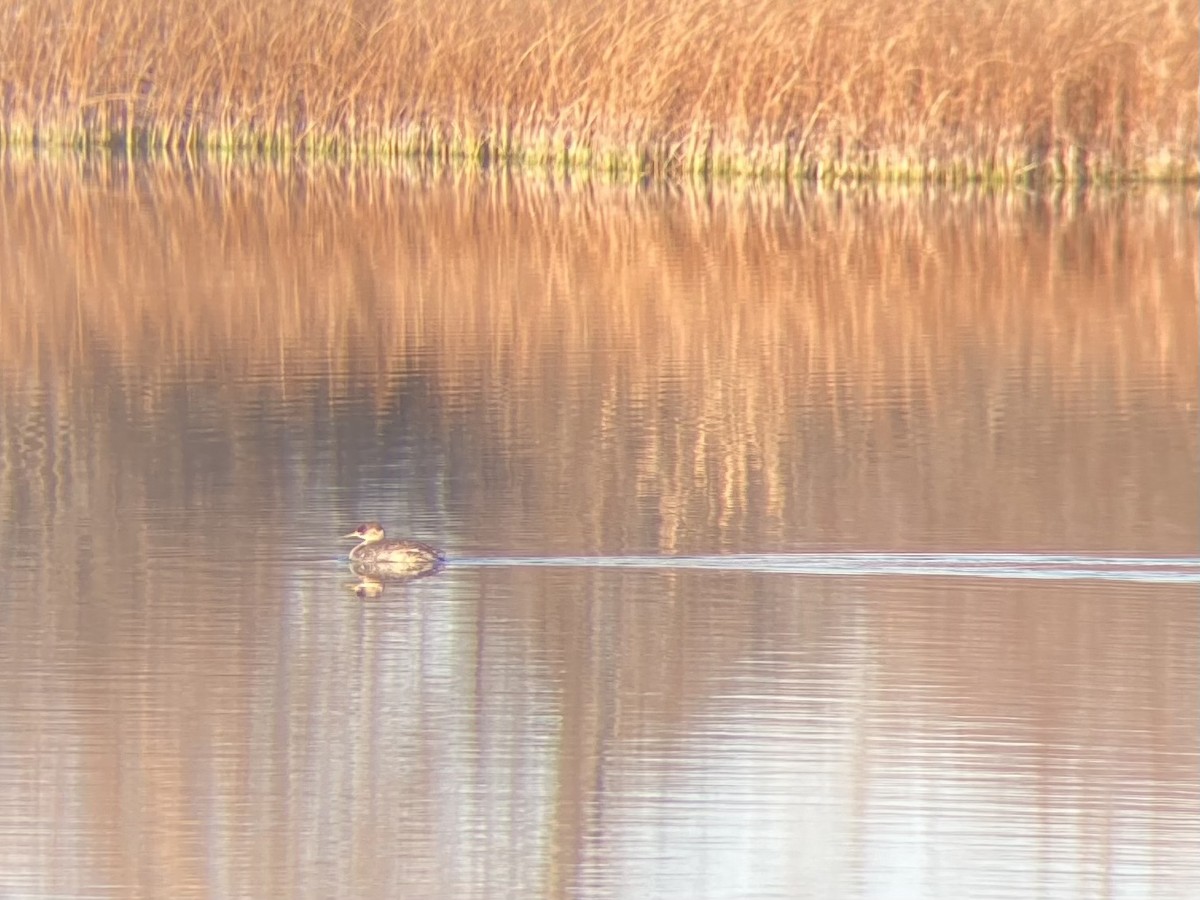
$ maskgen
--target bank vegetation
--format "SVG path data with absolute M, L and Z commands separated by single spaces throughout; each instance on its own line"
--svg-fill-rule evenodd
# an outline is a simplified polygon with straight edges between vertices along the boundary
M 37 0 L 0 0 L 0 142 L 25 147 L 109 147 L 124 151 L 411 158 L 486 166 L 546 166 L 568 171 L 681 176 L 747 175 L 789 179 L 978 182 L 1176 180 L 1197 178 L 1198 30 L 1194 4 L 1178 0 L 867 0 L 337 0 Z

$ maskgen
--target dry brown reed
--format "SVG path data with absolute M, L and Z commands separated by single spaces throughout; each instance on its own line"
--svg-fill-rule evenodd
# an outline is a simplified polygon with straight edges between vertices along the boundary
M 897 2 L 728 0 L 407 0 L 262 0 L 249 4 L 235 0 L 3 0 L 0 4 L 0 141 L 22 144 L 337 156 L 411 156 L 492 165 L 520 164 L 628 174 L 756 175 L 790 178 L 1021 182 L 1045 180 L 1196 179 L 1198 29 L 1193 7 L 1178 0 L 1149 6 L 1140 0 L 990 0 Z

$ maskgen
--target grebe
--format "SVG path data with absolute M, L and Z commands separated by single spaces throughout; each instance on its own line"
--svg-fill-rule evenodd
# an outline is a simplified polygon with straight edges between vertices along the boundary
M 409 575 L 431 572 L 444 564 L 444 554 L 439 550 L 425 543 L 406 539 L 386 540 L 384 529 L 376 522 L 369 522 L 361 525 L 343 538 L 355 538 L 361 542 L 349 552 L 349 556 L 352 566 L 378 570 L 384 574 Z

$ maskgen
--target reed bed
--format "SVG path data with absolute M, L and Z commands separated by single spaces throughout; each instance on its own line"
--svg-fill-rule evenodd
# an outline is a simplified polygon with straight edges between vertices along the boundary
M 972 182 L 1177 180 L 1197 178 L 1198 28 L 1193 6 L 1178 0 L 1149 5 L 1139 0 L 1017 0 L 917 1 L 661 0 L 341 0 L 216 0 L 201 5 L 179 0 L 4 0 L 0 4 L 0 141 L 12 145 L 350 158 L 411 157 L 485 166 L 545 167 L 629 176 L 752 176 L 789 179 Z

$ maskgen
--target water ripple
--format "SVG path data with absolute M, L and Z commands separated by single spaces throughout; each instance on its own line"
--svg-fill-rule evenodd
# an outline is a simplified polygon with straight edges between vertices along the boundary
M 1200 583 L 1200 558 L 1180 557 L 1118 557 L 1000 553 L 856 553 L 736 554 L 676 556 L 633 555 L 629 556 L 494 557 L 456 557 L 453 565 L 474 567 L 515 566 L 587 568 L 620 568 L 670 570 L 709 570 L 848 577 L 887 576 L 956 577 L 1028 580 L 1082 581 L 1115 581 L 1141 583 Z

